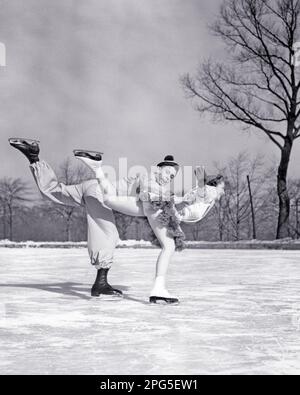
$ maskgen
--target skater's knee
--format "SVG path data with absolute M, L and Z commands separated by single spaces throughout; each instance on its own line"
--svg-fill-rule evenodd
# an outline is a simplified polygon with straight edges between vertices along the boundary
M 105 193 L 103 193 L 103 203 L 108 207 L 112 209 L 115 209 L 116 203 L 116 197 L 114 196 L 109 195 Z
M 161 243 L 162 251 L 166 254 L 172 254 L 174 253 L 176 248 L 174 240 L 170 239 L 171 240 L 163 241 Z

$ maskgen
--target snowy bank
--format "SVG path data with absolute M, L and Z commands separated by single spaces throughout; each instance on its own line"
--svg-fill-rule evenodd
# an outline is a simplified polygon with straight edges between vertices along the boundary
M 17 242 L 6 240 L 0 240 L 0 247 L 13 248 L 87 248 L 87 241 L 75 242 L 54 242 L 42 241 L 44 242 L 28 241 Z M 150 241 L 146 241 L 142 240 L 139 241 L 135 240 L 124 240 L 126 241 L 121 240 L 116 248 L 156 248 Z
M 231 241 L 227 242 L 191 241 L 186 241 L 187 248 L 192 249 L 267 249 L 290 250 L 300 250 L 300 240 L 293 240 L 288 238 L 286 239 L 270 241 L 252 240 L 246 240 L 234 242 Z M 84 241 L 80 242 L 37 242 L 33 241 L 15 242 L 7 240 L 0 240 L 0 247 L 7 248 L 86 248 L 88 243 Z M 140 240 L 121 240 L 116 248 L 158 248 L 152 245 L 150 241 Z

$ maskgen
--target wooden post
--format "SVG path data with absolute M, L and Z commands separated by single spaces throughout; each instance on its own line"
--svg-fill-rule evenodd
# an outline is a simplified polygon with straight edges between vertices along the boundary
M 256 233 L 255 216 L 253 204 L 253 200 L 252 195 L 250 182 L 249 175 L 247 175 L 247 179 L 249 192 L 250 201 L 251 209 L 252 218 L 253 234 L 253 239 L 256 239 Z

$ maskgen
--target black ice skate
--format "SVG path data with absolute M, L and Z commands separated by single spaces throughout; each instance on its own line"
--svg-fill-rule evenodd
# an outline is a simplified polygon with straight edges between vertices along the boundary
M 31 164 L 39 161 L 39 154 L 40 150 L 39 145 L 39 141 L 25 138 L 10 138 L 9 141 L 10 145 L 22 152 L 27 158 Z
M 107 277 L 109 269 L 99 269 L 97 273 L 97 276 L 94 284 L 91 290 L 91 296 L 94 297 L 98 297 L 101 295 L 105 295 L 117 297 L 122 297 L 122 291 L 116 289 L 109 285 L 107 281 Z
M 152 304 L 170 304 L 177 305 L 179 304 L 179 300 L 176 298 L 166 297 L 152 296 L 149 298 L 149 302 Z
M 74 152 L 75 157 L 79 157 L 86 158 L 97 161 L 101 161 L 102 159 L 102 152 L 86 150 L 76 149 L 72 151 Z
M 197 182 L 199 187 L 203 187 L 205 185 L 212 186 L 216 187 L 220 182 L 224 181 L 224 177 L 221 175 L 220 174 L 216 175 L 208 175 L 205 171 L 203 166 L 196 166 L 195 171 L 194 171 L 196 176 Z

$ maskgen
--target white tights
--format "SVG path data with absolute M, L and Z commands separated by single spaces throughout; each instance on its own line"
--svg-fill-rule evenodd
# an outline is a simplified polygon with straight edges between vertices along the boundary
M 168 236 L 166 227 L 162 226 L 158 219 L 159 210 L 154 210 L 148 202 L 142 202 L 137 200 L 136 197 L 128 196 L 117 196 L 115 187 L 113 186 L 105 176 L 100 166 L 96 172 L 96 176 L 103 195 L 103 201 L 108 207 L 127 215 L 147 217 L 147 218 L 152 229 L 160 243 L 162 248 L 157 260 L 156 267 L 156 272 L 154 285 L 151 291 L 150 296 L 170 297 L 170 295 L 166 288 L 166 278 L 168 267 L 171 261 L 171 259 L 175 251 L 175 244 L 174 239 Z

